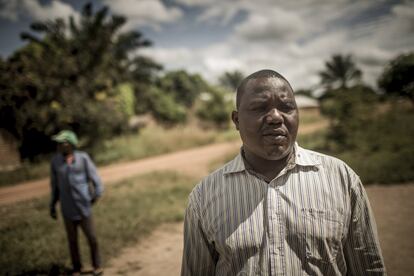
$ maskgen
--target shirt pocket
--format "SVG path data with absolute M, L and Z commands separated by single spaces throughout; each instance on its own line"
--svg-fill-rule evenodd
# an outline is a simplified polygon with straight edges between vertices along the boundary
M 311 263 L 330 263 L 334 262 L 339 250 L 341 250 L 341 242 L 343 231 L 343 215 L 337 211 L 308 208 L 303 208 L 301 211 L 301 219 L 303 224 L 302 231 L 302 236 L 305 247 L 305 256 L 307 261 Z

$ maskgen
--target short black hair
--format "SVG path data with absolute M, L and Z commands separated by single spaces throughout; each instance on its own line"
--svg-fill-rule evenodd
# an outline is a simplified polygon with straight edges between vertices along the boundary
M 293 90 L 288 80 L 283 76 L 279 73 L 273 70 L 269 69 L 264 69 L 253 73 L 248 76 L 242 80 L 236 91 L 236 108 L 238 109 L 240 105 L 241 99 L 245 91 L 245 87 L 248 82 L 249 81 L 253 79 L 264 78 L 276 78 L 281 79 L 288 84 L 289 88 L 293 91 Z

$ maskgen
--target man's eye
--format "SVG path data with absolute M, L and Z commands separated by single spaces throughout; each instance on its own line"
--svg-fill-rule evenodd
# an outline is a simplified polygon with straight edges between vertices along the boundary
M 295 108 L 294 104 L 288 104 L 290 103 L 286 104 L 285 104 L 280 107 L 281 110 L 284 111 L 288 112 L 291 111 L 295 110 Z
M 252 106 L 251 109 L 253 111 L 262 111 L 267 107 L 263 106 Z

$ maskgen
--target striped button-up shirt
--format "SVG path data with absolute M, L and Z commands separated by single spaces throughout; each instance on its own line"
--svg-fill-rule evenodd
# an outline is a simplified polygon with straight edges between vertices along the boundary
M 190 195 L 184 223 L 184 249 L 181 275 L 207 275 L 385 275 L 385 269 L 376 230 L 376 227 L 367 196 L 359 178 L 345 163 L 335 158 L 301 148 L 295 144 L 295 154 L 290 165 L 286 166 L 273 180 L 268 183 L 246 168 L 241 154 L 225 165 L 202 180 L 194 189 Z

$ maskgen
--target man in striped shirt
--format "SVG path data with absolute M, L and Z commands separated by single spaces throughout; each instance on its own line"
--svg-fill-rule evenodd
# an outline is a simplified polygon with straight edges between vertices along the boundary
M 237 90 L 237 111 L 232 112 L 232 119 L 241 137 L 243 144 L 240 154 L 234 159 L 202 180 L 194 189 L 190 195 L 185 217 L 184 236 L 184 249 L 181 275 L 207 275 L 385 275 L 385 269 L 377 235 L 375 223 L 366 194 L 358 176 L 343 162 L 335 158 L 301 148 L 295 141 L 298 128 L 298 111 L 291 86 L 283 76 L 272 70 L 261 70 L 244 79 Z

